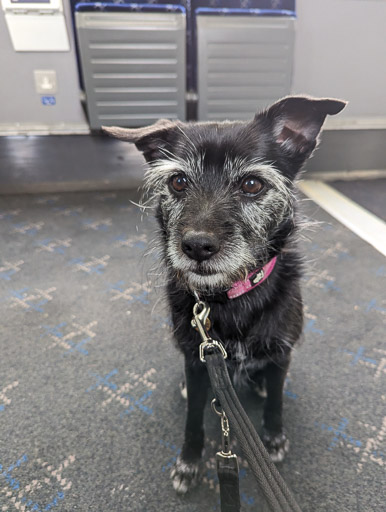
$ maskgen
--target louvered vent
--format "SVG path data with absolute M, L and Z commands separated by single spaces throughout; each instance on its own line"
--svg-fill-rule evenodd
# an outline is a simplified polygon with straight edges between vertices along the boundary
M 197 15 L 198 43 L 198 74 L 199 120 L 251 119 L 258 108 L 263 108 L 277 99 L 290 93 L 291 87 L 293 55 L 293 30 L 294 18 L 243 16 L 231 16 Z
M 160 118 L 185 120 L 185 15 L 181 13 L 101 13 L 77 12 L 76 22 L 88 111 L 91 128 L 96 129 L 102 125 L 141 126 L 153 123 Z

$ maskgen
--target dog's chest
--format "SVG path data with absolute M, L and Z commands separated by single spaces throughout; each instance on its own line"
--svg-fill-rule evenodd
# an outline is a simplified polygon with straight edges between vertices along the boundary
M 262 347 L 260 333 L 251 328 L 251 319 L 245 318 L 242 311 L 230 310 L 226 308 L 220 310 L 215 308 L 213 312 L 213 328 L 212 335 L 225 346 L 228 356 L 228 365 L 235 381 L 241 382 L 250 380 L 252 375 L 265 367 L 268 361 L 265 351 Z M 258 315 L 256 311 L 254 318 L 256 322 Z
M 265 357 L 257 358 L 248 352 L 247 347 L 241 342 L 237 342 L 235 345 L 227 347 L 228 358 L 227 365 L 234 384 L 238 386 L 245 386 L 251 383 L 259 372 L 264 369 L 268 361 Z

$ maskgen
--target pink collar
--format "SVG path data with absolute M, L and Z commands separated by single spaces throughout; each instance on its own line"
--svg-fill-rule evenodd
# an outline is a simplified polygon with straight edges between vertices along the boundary
M 232 285 L 231 289 L 227 291 L 227 296 L 230 300 L 238 297 L 258 286 L 266 280 L 274 269 L 277 259 L 276 255 L 265 265 L 261 268 L 255 270 L 248 274 L 247 279 L 242 281 L 238 281 Z

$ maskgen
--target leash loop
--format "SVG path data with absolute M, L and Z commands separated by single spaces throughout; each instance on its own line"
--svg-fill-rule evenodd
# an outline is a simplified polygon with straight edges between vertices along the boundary
M 213 351 L 213 349 L 219 349 L 224 359 L 228 358 L 227 357 L 227 353 L 225 349 L 221 343 L 216 340 L 210 338 L 206 341 L 201 343 L 199 349 L 199 355 L 201 362 L 205 363 L 206 362 L 205 355 L 205 350 L 210 349 Z

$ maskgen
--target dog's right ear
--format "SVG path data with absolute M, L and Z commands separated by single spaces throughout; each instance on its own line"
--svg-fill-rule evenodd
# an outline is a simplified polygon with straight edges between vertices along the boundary
M 275 142 L 279 145 L 282 151 L 289 157 L 294 157 L 303 161 L 311 155 L 318 142 L 318 136 L 327 115 L 334 115 L 339 113 L 346 106 L 347 102 L 342 100 L 326 98 L 314 98 L 306 96 L 288 96 L 276 102 L 264 112 L 256 115 L 255 120 L 263 119 L 269 122 L 272 129 Z
M 176 136 L 176 128 L 183 123 L 176 121 L 172 121 L 165 119 L 161 119 L 150 126 L 138 128 L 128 128 L 101 126 L 102 130 L 109 135 L 124 141 L 134 143 L 138 149 L 142 152 L 147 162 L 153 161 L 163 157 L 162 151 L 171 146 Z

